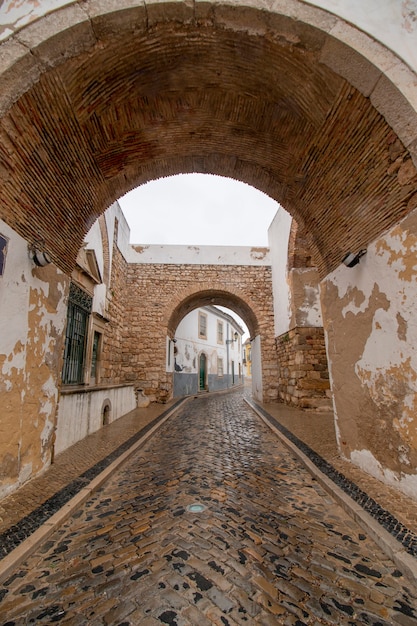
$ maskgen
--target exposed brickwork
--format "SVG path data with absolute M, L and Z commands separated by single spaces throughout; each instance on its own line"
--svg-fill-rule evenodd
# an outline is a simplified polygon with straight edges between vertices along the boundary
M 276 338 L 276 343 L 279 367 L 279 399 L 285 403 L 303 408 L 321 408 L 330 407 L 330 387 L 323 328 L 307 328 L 297 327 Z
M 125 288 L 125 318 L 123 345 L 123 377 L 125 382 L 132 382 L 145 389 L 148 395 L 155 395 L 158 401 L 164 401 L 170 396 L 172 388 L 172 375 L 165 373 L 166 353 L 166 336 L 172 336 L 180 319 L 189 311 L 208 302 L 230 307 L 242 316 L 252 333 L 261 335 L 263 388 L 265 401 L 277 400 L 277 368 L 275 356 L 271 272 L 271 267 L 150 264 L 129 264 L 126 269 L 127 273 Z
M 326 119 L 326 123 L 307 148 L 300 165 L 304 175 L 294 202 L 300 210 L 300 222 L 308 235 L 309 247 L 321 276 L 340 262 L 347 251 L 365 248 L 367 244 L 375 238 L 376 233 L 388 227 L 392 216 L 402 217 L 408 212 L 407 205 L 416 189 L 417 173 L 408 153 L 382 117 L 370 106 L 368 101 L 347 84 L 341 90 L 337 101 Z M 332 251 L 326 252 L 327 260 L 322 256 L 324 242 L 332 242 Z M 329 207 L 337 207 L 338 216 L 337 220 Z M 392 148 L 393 144 L 396 148 L 395 157 Z
M 313 263 L 311 253 L 308 246 L 308 236 L 299 226 L 295 220 L 292 221 L 288 247 L 288 270 L 301 268 L 312 267 Z
M 122 366 L 124 357 L 123 340 L 123 326 L 126 320 L 125 305 L 125 281 L 127 264 L 116 245 L 114 245 L 110 288 L 108 291 L 108 304 L 107 311 L 109 322 L 106 327 L 102 351 L 101 370 L 101 383 L 118 384 L 126 381 L 122 375 Z
M 347 249 L 361 249 L 405 214 L 414 189 L 412 160 L 399 142 L 400 151 L 394 160 L 390 152 L 397 143 L 387 122 L 368 99 L 320 60 L 326 41 L 325 33 L 298 20 L 252 9 L 240 10 L 197 3 L 194 7 L 178 2 L 169 9 L 157 3 L 99 15 L 101 3 L 78 3 L 69 11 L 56 11 L 4 43 L 0 79 L 3 117 L 0 126 L 0 178 L 2 189 L 0 216 L 27 240 L 43 239 L 57 264 L 70 274 L 87 229 L 112 201 L 139 184 L 163 175 L 195 171 L 221 174 L 253 184 L 277 200 L 293 214 L 309 237 L 308 246 L 322 277 L 337 266 Z M 15 60 L 18 68 L 27 70 L 14 73 L 11 52 L 14 43 L 21 51 Z

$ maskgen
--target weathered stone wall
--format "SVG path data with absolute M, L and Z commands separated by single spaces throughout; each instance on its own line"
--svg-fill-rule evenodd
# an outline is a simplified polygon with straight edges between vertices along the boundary
M 0 422 L 0 498 L 6 495 L 31 478 L 46 469 L 50 465 L 54 441 L 55 419 L 62 362 L 63 334 L 66 317 L 66 297 L 69 285 L 69 279 L 54 266 L 36 267 L 29 256 L 27 243 L 7 226 L 0 221 L 0 233 L 8 239 L 7 249 L 2 251 L 5 257 L 4 271 L 0 278 L 0 400 L 1 409 Z
M 323 315 L 328 349 L 338 440 L 341 453 L 371 474 L 417 499 L 417 326 L 416 321 L 417 299 L 417 208 L 408 217 L 369 246 L 367 253 L 355 268 L 340 267 L 321 283 Z
M 145 389 L 147 394 L 163 402 L 172 395 L 172 374 L 166 371 L 166 335 L 173 336 L 175 325 L 171 328 L 172 320 L 184 302 L 188 302 L 189 310 L 208 303 L 225 305 L 236 311 L 236 301 L 242 301 L 252 313 L 252 319 L 245 318 L 245 312 L 237 311 L 252 330 L 261 336 L 264 401 L 277 400 L 277 367 L 274 341 L 271 272 L 270 266 L 259 267 L 218 265 L 128 264 L 125 291 L 125 324 L 123 342 L 123 382 L 131 382 Z
M 319 327 L 297 327 L 276 338 L 276 347 L 279 366 L 278 370 L 279 399 L 287 404 L 310 409 L 331 409 L 331 396 L 324 333 L 323 329 Z
M 126 292 L 126 278 L 127 264 L 123 256 L 119 250 L 116 241 L 113 246 L 111 277 L 110 285 L 107 291 L 107 310 L 106 314 L 109 320 L 106 325 L 105 332 L 103 336 L 103 343 L 101 359 L 101 384 L 120 384 L 127 379 L 122 373 L 123 369 L 123 364 L 126 362 L 129 346 L 123 346 L 123 340 L 124 328 L 129 325 L 130 321 L 125 310 L 125 301 L 128 296 Z M 135 318 L 133 311 L 132 318 Z

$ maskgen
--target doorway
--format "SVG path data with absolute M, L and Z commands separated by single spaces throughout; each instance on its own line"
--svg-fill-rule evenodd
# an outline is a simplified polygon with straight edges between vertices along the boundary
M 201 391 L 206 389 L 207 367 L 207 358 L 205 354 L 201 352 L 199 360 L 199 390 Z

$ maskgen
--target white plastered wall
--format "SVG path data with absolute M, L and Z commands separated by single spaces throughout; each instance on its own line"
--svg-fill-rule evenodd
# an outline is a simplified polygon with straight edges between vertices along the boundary
M 65 298 L 68 286 L 67 278 L 53 264 L 37 269 L 29 255 L 27 242 L 0 220 L 0 233 L 9 240 L 8 242 L 3 274 L 0 278 L 0 398 L 2 415 L 0 422 L 0 466 L 2 478 L 0 489 L 0 497 L 5 496 L 22 484 L 48 467 L 52 452 L 62 350 L 62 337 L 66 316 L 66 305 Z
M 344 455 L 367 472 L 417 499 L 417 289 L 417 209 L 400 223 L 370 245 L 366 254 L 353 269 L 342 265 L 322 282 L 322 299 L 339 447 Z
M 268 230 L 268 237 L 272 274 L 273 297 L 274 309 L 274 322 L 275 336 L 279 336 L 289 330 L 292 316 L 291 311 L 291 296 L 290 287 L 288 281 L 288 245 L 292 219 L 288 212 L 280 207 L 277 212 Z

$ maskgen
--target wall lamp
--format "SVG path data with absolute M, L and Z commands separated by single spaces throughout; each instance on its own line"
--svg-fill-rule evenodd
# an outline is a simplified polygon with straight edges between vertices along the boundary
M 231 344 L 238 340 L 238 333 L 236 330 L 235 332 L 232 339 L 226 339 L 226 344 Z
M 351 268 L 358 264 L 361 258 L 361 257 L 365 255 L 367 251 L 366 249 L 362 249 L 356 254 L 349 252 L 343 257 L 342 261 L 345 266 Z
M 44 249 L 44 245 L 43 241 L 39 240 L 33 243 L 29 248 L 29 255 L 31 259 L 32 259 L 36 266 L 41 267 L 51 264 L 52 260 L 49 255 Z

